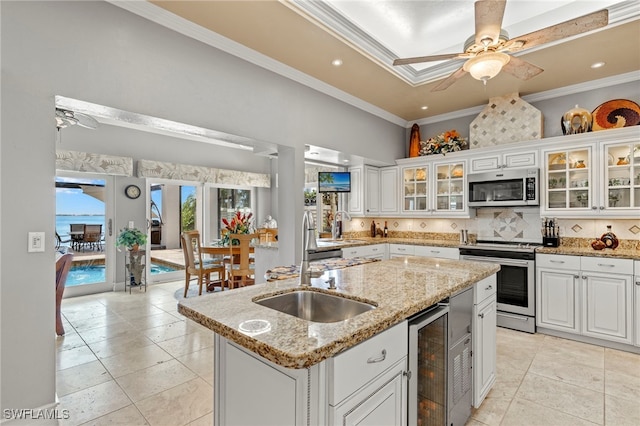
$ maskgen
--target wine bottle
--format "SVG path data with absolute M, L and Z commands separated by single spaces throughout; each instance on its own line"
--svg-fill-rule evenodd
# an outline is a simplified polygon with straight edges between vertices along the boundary
M 612 226 L 611 225 L 607 225 L 607 232 L 602 235 L 600 239 L 605 245 L 607 249 L 608 248 L 614 249 L 618 246 L 619 242 L 617 237 L 616 236 L 612 231 Z
M 374 238 L 375 238 L 376 234 L 376 228 L 375 223 L 372 219 L 371 225 L 371 229 L 370 227 L 371 233 L 371 237 Z
M 384 222 L 383 237 L 388 237 L 388 232 L 387 221 Z

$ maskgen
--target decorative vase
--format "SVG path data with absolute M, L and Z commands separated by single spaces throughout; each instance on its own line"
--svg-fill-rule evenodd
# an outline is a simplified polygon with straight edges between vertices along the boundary
M 584 160 L 578 160 L 575 166 L 575 168 L 584 168 L 587 166 L 584 164 Z
M 564 113 L 561 120 L 561 124 L 564 135 L 589 132 L 591 130 L 592 122 L 592 116 L 589 111 L 576 105 L 575 107 Z
M 617 165 L 628 165 L 629 163 L 629 162 L 626 157 L 618 157 Z
M 410 137 L 409 157 L 413 158 L 419 156 L 420 146 L 420 129 L 417 123 L 412 126 Z
M 129 262 L 128 269 L 129 269 L 131 285 L 140 285 L 142 282 L 142 275 L 144 270 L 143 257 L 145 253 L 133 248 L 136 246 L 133 246 L 129 253 Z

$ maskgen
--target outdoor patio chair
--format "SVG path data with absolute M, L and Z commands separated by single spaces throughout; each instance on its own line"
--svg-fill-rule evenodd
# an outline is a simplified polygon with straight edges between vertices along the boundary
M 185 288 L 184 295 L 185 299 L 187 296 L 191 275 L 198 275 L 199 295 L 202 295 L 203 281 L 206 280 L 207 288 L 211 280 L 210 274 L 217 273 L 220 284 L 222 290 L 224 290 L 225 268 L 222 259 L 215 259 L 203 260 L 201 249 L 200 236 L 199 231 L 184 231 L 181 236 L 181 240 L 185 261 Z
M 75 250 L 79 250 L 82 243 L 83 238 L 84 234 L 84 224 L 70 224 L 70 229 L 71 247 Z
M 68 253 L 61 256 L 56 262 L 56 334 L 60 336 L 64 335 L 65 333 L 61 317 L 61 302 L 67 277 L 72 264 L 73 254 Z
M 95 249 L 102 250 L 102 242 L 101 244 L 102 236 L 102 224 L 85 224 L 84 227 L 84 233 L 82 241 L 83 246 L 88 245 L 92 250 Z

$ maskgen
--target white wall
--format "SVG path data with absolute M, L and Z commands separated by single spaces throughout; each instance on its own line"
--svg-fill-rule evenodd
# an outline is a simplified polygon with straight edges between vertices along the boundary
M 58 95 L 195 125 L 291 147 L 294 152 L 287 167 L 301 168 L 304 144 L 313 144 L 385 162 L 404 156 L 404 129 L 310 89 L 156 25 L 110 4 L 101 2 L 35 2 L 1 1 L 0 5 L 2 69 L 0 229 L 1 337 L 1 408 L 33 408 L 53 403 L 55 390 L 54 299 L 54 259 L 53 246 L 55 207 L 54 174 L 55 155 L 54 96 Z M 293 173 L 298 197 L 278 197 L 278 212 L 288 220 L 278 222 L 287 229 L 279 234 L 289 238 L 282 245 L 297 244 L 302 212 L 303 173 Z M 50 249 L 46 253 L 26 254 L 28 231 L 45 231 Z M 214 147 L 209 155 L 187 156 L 181 142 L 160 153 L 173 158 L 180 155 L 191 163 L 217 156 Z M 100 141 L 101 152 L 107 153 L 122 144 L 134 149 L 135 139 Z M 117 179 L 117 194 L 133 179 Z M 144 157 L 154 153 L 154 147 L 145 148 Z M 295 253 L 290 246 L 283 253 Z M 115 223 L 117 230 L 125 224 Z

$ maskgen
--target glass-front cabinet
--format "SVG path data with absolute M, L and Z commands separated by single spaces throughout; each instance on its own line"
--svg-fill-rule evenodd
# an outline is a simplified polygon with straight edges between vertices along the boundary
M 640 208 L 640 141 L 639 143 L 617 144 L 604 144 L 603 149 L 607 163 L 605 170 L 604 188 L 606 188 L 605 201 L 607 209 L 615 208 L 617 209 Z
M 403 184 L 402 212 L 428 212 L 428 182 L 429 166 L 422 166 L 420 167 L 406 167 L 402 168 Z
M 593 202 L 593 181 L 592 177 L 594 168 L 592 161 L 593 145 L 574 149 L 558 151 L 547 151 L 544 156 L 546 165 L 546 209 L 550 211 L 559 210 L 582 210 L 589 211 Z
M 468 214 L 465 201 L 465 184 L 466 162 L 459 159 L 457 162 L 437 163 L 430 163 L 418 166 L 402 166 L 402 213 L 416 215 L 424 214 L 435 215 L 444 214 L 449 215 L 453 213 L 463 215 Z
M 464 163 L 460 162 L 456 163 L 435 164 L 436 174 L 436 202 L 434 207 L 436 211 L 440 212 L 445 211 L 460 211 L 464 210 L 464 199 L 463 195 L 465 191 L 464 179 L 465 173 Z
M 594 144 L 573 146 L 563 150 L 544 150 L 542 155 L 545 173 L 542 190 L 546 196 L 540 210 L 542 215 L 577 216 L 590 216 L 602 214 L 617 216 L 632 216 L 640 207 L 640 142 L 612 142 L 610 143 Z

